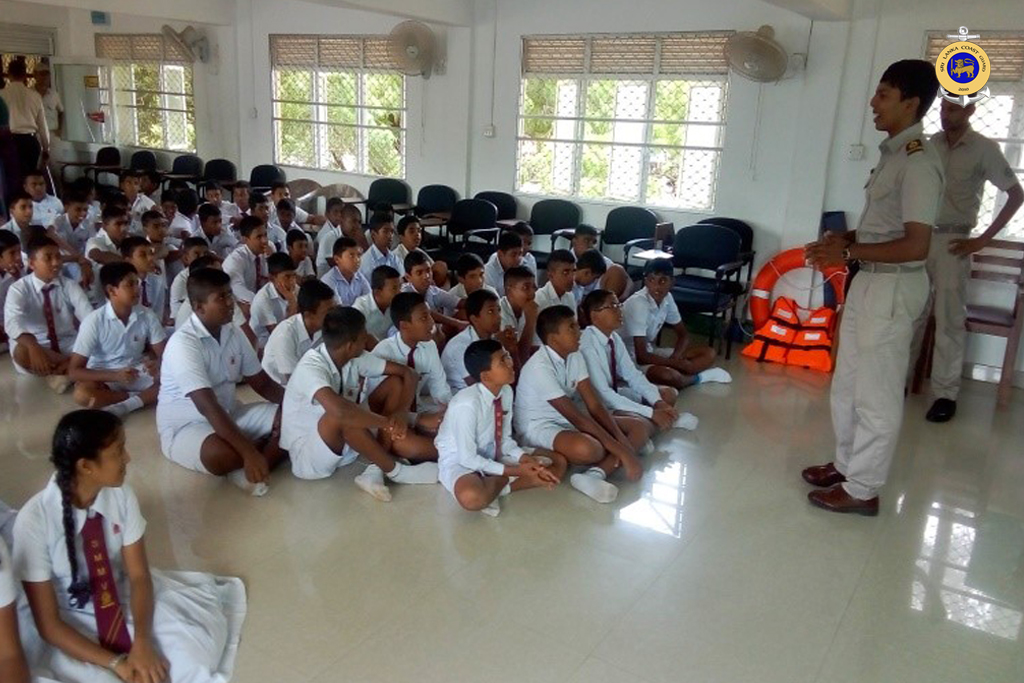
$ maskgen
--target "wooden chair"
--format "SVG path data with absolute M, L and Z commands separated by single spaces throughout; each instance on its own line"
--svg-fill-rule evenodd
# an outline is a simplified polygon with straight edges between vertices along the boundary
M 1009 403 L 1012 391 L 1015 364 L 1024 325 L 1024 243 L 1005 240 L 993 240 L 987 248 L 972 256 L 971 279 L 1010 284 L 1014 290 L 1014 300 L 1009 308 L 994 306 L 968 304 L 966 326 L 969 332 L 998 336 L 1007 339 L 997 393 L 997 406 L 1004 407 Z

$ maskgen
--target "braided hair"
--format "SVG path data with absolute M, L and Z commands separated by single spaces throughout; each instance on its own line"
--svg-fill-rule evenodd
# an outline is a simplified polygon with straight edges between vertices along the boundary
M 121 419 L 110 412 L 99 410 L 76 410 L 63 416 L 57 426 L 52 443 L 51 461 L 56 470 L 56 481 L 61 493 L 64 531 L 71 574 L 71 584 L 68 590 L 71 606 L 80 609 L 87 605 L 92 595 L 88 579 L 79 580 L 74 511 L 72 502 L 76 465 L 79 459 L 95 461 L 102 450 L 113 444 L 122 427 Z

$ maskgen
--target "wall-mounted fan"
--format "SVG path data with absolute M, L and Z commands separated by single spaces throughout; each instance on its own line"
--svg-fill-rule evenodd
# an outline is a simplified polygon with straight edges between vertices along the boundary
M 727 41 L 725 48 L 725 54 L 731 69 L 747 79 L 757 82 L 772 82 L 780 80 L 786 72 L 789 57 L 787 52 L 774 38 L 774 29 L 768 25 L 763 25 L 755 32 L 738 32 Z
M 414 76 L 420 75 L 427 79 L 434 73 L 444 73 L 444 51 L 436 34 L 429 26 L 421 22 L 409 20 L 399 24 L 390 32 L 390 56 L 398 69 L 407 75 Z
M 167 25 L 162 25 L 162 33 L 166 40 L 170 41 L 182 54 L 191 55 L 193 61 L 198 60 L 203 63 L 208 62 L 210 55 L 209 42 L 206 36 L 192 26 L 188 26 L 180 32 Z

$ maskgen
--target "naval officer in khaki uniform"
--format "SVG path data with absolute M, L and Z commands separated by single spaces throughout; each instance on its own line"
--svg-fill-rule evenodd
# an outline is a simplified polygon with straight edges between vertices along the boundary
M 832 234 L 806 247 L 807 259 L 816 266 L 836 266 L 855 259 L 862 265 L 851 284 L 842 318 L 837 363 L 831 391 L 831 407 L 836 441 L 835 462 L 804 469 L 802 478 L 821 489 L 809 493 L 812 504 L 833 511 L 877 515 L 879 507 L 878 491 L 885 483 L 898 440 L 903 415 L 904 389 L 914 325 L 926 305 L 929 291 L 925 262 L 943 191 L 942 163 L 933 145 L 924 138 L 921 120 L 933 102 L 939 86 L 933 65 L 922 60 L 902 60 L 887 67 L 870 102 L 876 129 L 889 135 L 880 145 L 881 156 L 867 183 L 865 207 L 857 230 L 840 235 Z
M 919 356 L 929 309 L 933 309 L 936 323 L 931 379 L 932 392 L 935 399 L 926 416 L 931 422 L 946 422 L 954 417 L 961 380 L 966 339 L 966 294 L 971 262 L 970 255 L 986 247 L 1011 219 L 1024 201 L 1024 191 L 997 143 L 984 137 L 970 127 L 970 119 L 975 110 L 974 103 L 966 106 L 943 100 L 940 112 L 942 130 L 930 138 L 942 160 L 946 179 L 943 199 L 932 238 L 927 267 L 931 282 L 933 307 L 927 307 L 917 322 L 911 356 L 912 361 Z M 972 238 L 971 233 L 976 224 L 986 180 L 1008 195 L 1004 205 L 983 234 Z

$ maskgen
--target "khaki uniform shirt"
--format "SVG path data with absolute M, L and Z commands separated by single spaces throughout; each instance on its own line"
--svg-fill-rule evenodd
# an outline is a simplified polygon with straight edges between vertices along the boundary
M 1004 156 L 998 144 L 969 128 L 964 135 L 951 147 L 943 130 L 930 137 L 943 163 L 946 183 L 942 202 L 936 225 L 941 226 L 961 226 L 972 228 L 976 225 L 986 179 L 1000 190 L 1007 191 L 1018 182 L 1016 175 Z

